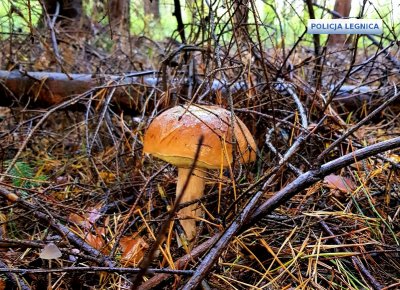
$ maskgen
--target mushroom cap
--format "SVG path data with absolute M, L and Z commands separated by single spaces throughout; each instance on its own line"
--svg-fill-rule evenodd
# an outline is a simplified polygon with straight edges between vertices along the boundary
M 227 167 L 233 160 L 232 154 L 233 150 L 231 122 L 231 114 L 228 110 L 215 106 L 204 106 L 192 105 L 190 106 L 176 106 L 165 111 L 153 120 L 147 130 L 144 137 L 144 146 L 143 151 L 179 167 L 190 167 L 193 161 L 197 148 L 200 135 L 204 136 L 203 144 L 196 165 L 198 167 L 212 169 L 218 169 L 222 167 Z M 256 157 L 256 147 L 254 139 L 246 126 L 236 115 L 234 118 L 234 133 L 237 144 L 237 155 L 242 163 L 254 161 Z
M 62 254 L 58 247 L 54 244 L 55 243 L 50 242 L 43 248 L 39 256 L 42 259 L 48 259 L 46 260 L 56 259 L 60 257 L 61 257 Z

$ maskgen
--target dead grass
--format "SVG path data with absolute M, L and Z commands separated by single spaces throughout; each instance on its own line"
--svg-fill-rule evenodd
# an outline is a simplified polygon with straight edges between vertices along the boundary
M 184 91 L 175 94 L 155 89 L 140 110 L 129 115 L 113 107 L 103 108 L 105 101 L 84 111 L 59 110 L 51 114 L 36 130 L 32 130 L 46 111 L 27 108 L 2 109 L 0 124 L 0 186 L 15 194 L 27 204 L 1 197 L 0 259 L 8 269 L 28 269 L 17 277 L 36 290 L 47 287 L 47 274 L 29 273 L 29 269 L 47 268 L 48 264 L 39 258 L 40 248 L 52 241 L 63 251 L 63 256 L 52 263 L 53 268 L 89 267 L 87 271 L 52 273 L 53 289 L 129 289 L 133 274 L 126 272 L 89 270 L 95 266 L 136 268 L 153 242 L 175 199 L 176 169 L 141 153 L 143 135 L 151 119 L 163 109 L 189 100 Z M 400 194 L 399 149 L 353 163 L 333 175 L 348 180 L 350 189 L 338 181 L 317 182 L 232 239 L 203 282 L 203 289 L 373 289 L 368 273 L 385 289 L 397 289 L 400 284 Z M 314 168 L 317 156 L 348 129 L 370 113 L 377 106 L 356 101 L 356 105 L 335 101 L 323 112 L 323 98 L 329 97 L 329 91 L 350 69 L 350 51 L 326 55 L 321 87 L 315 91 L 312 84 L 313 61 L 306 59 L 313 54 L 300 49 L 288 61 L 301 67 L 293 72 L 283 71 L 286 82 L 277 87 L 277 73 L 283 62 L 280 50 L 267 51 L 265 63 L 256 57 L 249 66 L 233 51 L 224 51 L 224 70 L 214 65 L 207 69 L 200 52 L 194 52 L 191 58 L 198 61 L 198 75 L 221 79 L 221 70 L 230 81 L 235 79 L 247 85 L 231 95 L 236 114 L 244 121 L 254 135 L 259 149 L 255 164 L 238 166 L 231 172 L 208 172 L 205 196 L 200 202 L 206 214 L 199 222 L 198 236 L 192 246 L 176 239 L 182 231 L 175 221 L 169 228 L 152 264 L 151 269 L 169 268 L 178 270 L 175 262 L 191 250 L 225 229 L 252 197 L 258 180 L 266 176 L 301 134 L 310 134 L 301 148 L 276 175 L 275 183 L 265 191 L 261 203 L 292 181 L 299 172 L 305 172 Z M 324 162 L 349 153 L 360 147 L 400 135 L 398 100 L 321 158 Z M 381 89 L 373 89 L 370 94 L 382 101 L 392 96 L 398 87 L 398 74 L 392 64 L 381 55 L 373 62 L 365 63 L 365 69 L 354 74 L 346 84 L 370 86 L 381 85 Z M 113 73 L 129 72 L 128 57 L 113 51 L 102 63 L 90 58 L 79 68 L 80 58 L 71 58 L 69 49 L 70 70 L 86 72 L 89 64 L 105 72 L 115 64 Z M 184 284 L 190 272 L 161 279 L 156 289 L 175 289 Z M 220 89 L 206 95 L 199 101 L 229 107 L 229 94 Z M 168 67 L 168 77 L 183 85 L 182 72 L 189 66 L 179 57 L 179 67 Z M 302 118 L 293 96 L 286 89 L 290 85 L 306 111 L 307 128 L 301 126 Z M 32 67 L 51 71 L 51 64 L 44 63 L 38 46 L 38 56 L 29 62 Z M 89 251 L 60 230 L 60 224 L 96 251 Z M 194 270 L 203 252 L 186 261 L 184 269 Z M 360 63 L 374 55 L 372 50 L 359 53 Z M 388 72 L 386 83 L 380 79 L 383 65 Z M 20 149 L 21 153 L 12 169 L 8 166 Z M 10 280 L 0 275 L 0 283 L 5 281 L 12 287 Z M 21 144 L 31 135 L 27 146 L 21 149 Z M 244 64 L 245 70 L 234 67 L 237 63 Z M 348 92 L 351 97 L 366 93 Z M 21 47 L 27 47 L 27 43 L 19 39 Z M 141 67 L 154 65 L 153 59 Z M 159 274 L 146 274 L 148 279 Z M 379 95 L 383 87 L 388 93 Z

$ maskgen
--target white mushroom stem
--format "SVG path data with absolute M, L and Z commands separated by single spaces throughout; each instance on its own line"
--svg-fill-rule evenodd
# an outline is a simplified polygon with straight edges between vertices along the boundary
M 180 203 L 188 202 L 202 197 L 204 192 L 205 181 L 204 179 L 205 175 L 205 171 L 194 169 L 188 185 L 181 198 Z M 185 232 L 188 239 L 189 240 L 193 239 L 196 233 L 196 221 L 195 217 L 199 217 L 202 211 L 199 208 L 198 204 L 193 204 L 181 209 L 178 213 L 180 218 L 182 218 L 180 222 Z M 186 168 L 178 168 L 178 179 L 176 191 L 176 198 L 180 195 L 186 181 L 189 177 L 190 169 Z

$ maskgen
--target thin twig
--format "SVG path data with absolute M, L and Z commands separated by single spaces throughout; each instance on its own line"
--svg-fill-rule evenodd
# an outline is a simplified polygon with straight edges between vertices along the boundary
M 195 248 L 188 254 L 185 255 L 177 260 L 174 265 L 176 269 L 180 269 L 185 267 L 190 261 L 197 258 L 205 252 L 212 245 L 220 238 L 221 234 L 220 233 L 213 236 Z M 137 290 L 145 290 L 156 289 L 157 285 L 169 278 L 172 275 L 164 273 L 162 274 L 158 274 L 145 282 L 139 286 Z
M 16 286 L 16 288 L 23 290 L 30 290 L 31 288 L 20 278 L 17 275 L 11 274 L 16 272 L 12 272 L 13 269 L 8 267 L 4 262 L 0 260 L 0 267 L 5 270 L 3 272 L 6 277 Z
M 317 164 L 333 149 L 344 140 L 345 140 L 352 134 L 368 121 L 369 121 L 376 115 L 386 108 L 393 102 L 399 98 L 400 94 L 395 89 L 395 92 L 393 96 L 384 102 L 377 108 L 356 124 L 349 129 L 339 138 L 338 138 L 327 148 L 317 157 Z
M 139 266 L 140 270 L 141 269 L 134 279 L 131 288 L 133 290 L 137 288 L 141 282 L 143 277 L 146 273 L 152 261 L 157 250 L 161 244 L 164 239 L 170 225 L 171 220 L 173 220 L 175 213 L 186 190 L 188 186 L 193 173 L 196 167 L 197 160 L 198 160 L 204 139 L 202 134 L 199 139 L 197 144 L 197 148 L 193 160 L 193 162 L 190 168 L 188 176 L 184 184 L 181 192 L 176 198 L 174 205 L 169 212 L 168 218 L 166 220 L 162 225 L 160 231 L 158 232 L 156 241 L 152 245 L 144 257 Z
M 378 143 L 350 153 L 327 163 L 323 165 L 317 170 L 311 170 L 301 175 L 278 192 L 255 210 L 248 219 L 242 220 L 246 217 L 243 211 L 240 215 L 226 230 L 221 237 L 204 258 L 197 268 L 191 279 L 186 284 L 182 289 L 185 290 L 195 289 L 207 274 L 228 244 L 231 238 L 237 234 L 246 227 L 247 228 L 261 219 L 266 215 L 299 192 L 319 181 L 325 176 L 353 163 L 362 160 L 378 153 L 393 149 L 400 147 L 400 136 L 389 140 Z M 246 206 L 245 211 L 252 212 Z
M 141 268 L 130 268 L 108 267 L 65 267 L 61 268 L 41 269 L 17 268 L 10 268 L 2 267 L 0 269 L 0 273 L 57 273 L 78 272 L 82 272 L 86 273 L 91 272 L 99 272 L 122 273 L 136 273 L 140 272 Z M 195 272 L 192 270 L 177 270 L 166 268 L 148 268 L 147 271 L 149 273 L 164 273 L 170 275 L 191 275 Z M 1 261 L 0 264 L 1 267 Z
M 102 264 L 109 267 L 114 267 L 114 262 L 110 259 L 102 254 L 97 250 L 92 247 L 83 240 L 78 236 L 63 225 L 54 219 L 50 214 L 46 214 L 39 211 L 34 205 L 27 201 L 19 197 L 15 202 L 20 206 L 26 209 L 31 210 L 33 215 L 37 218 L 49 225 L 67 239 L 73 244 L 85 252 L 94 257 L 100 258 Z M 10 191 L 1 186 L 0 187 L 0 194 L 6 198 L 12 194 Z
M 383 287 L 371 274 L 365 267 L 361 261 L 353 255 L 351 258 L 354 264 L 358 267 L 361 272 L 367 279 L 373 288 L 373 289 L 378 290 L 382 289 Z M 335 235 L 327 224 L 323 220 L 319 220 L 321 225 L 324 230 L 328 235 L 333 237 L 333 239 L 337 245 L 343 245 L 340 241 Z M 348 252 L 352 252 L 350 250 L 344 247 L 344 250 Z
M 377 143 L 349 153 L 323 165 L 318 169 L 309 171 L 301 175 L 261 205 L 252 216 L 249 220 L 249 223 L 255 223 L 265 215 L 269 214 L 272 210 L 276 208 L 284 202 L 292 197 L 297 193 L 303 190 L 322 179 L 326 176 L 338 170 L 356 162 L 386 151 L 400 147 L 400 137 L 391 139 Z

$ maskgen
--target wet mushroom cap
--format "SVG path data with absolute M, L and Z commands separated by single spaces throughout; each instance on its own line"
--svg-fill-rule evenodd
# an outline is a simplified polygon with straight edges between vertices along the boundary
M 62 254 L 58 247 L 54 244 L 55 243 L 50 242 L 43 248 L 39 256 L 42 259 L 48 259 L 46 260 L 56 259 L 62 256 Z
M 233 155 L 231 120 L 231 114 L 228 110 L 215 106 L 205 106 L 191 105 L 190 107 L 182 106 L 177 106 L 165 111 L 154 119 L 150 125 L 144 137 L 144 147 L 143 151 L 179 167 L 190 167 L 193 161 L 200 135 L 204 135 L 204 140 L 197 163 L 197 167 L 212 169 L 217 169 L 221 168 L 221 162 L 223 167 L 227 167 L 233 160 L 232 153 Z M 254 139 L 248 129 L 242 121 L 235 116 L 234 120 L 234 132 L 237 144 L 237 157 L 243 163 L 254 161 L 256 157 L 256 147 Z

